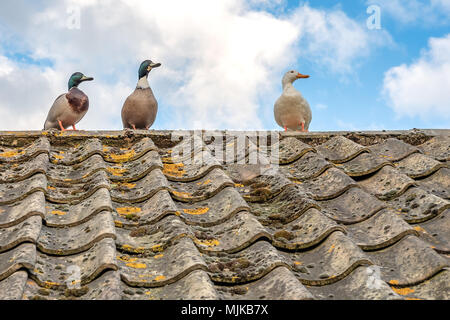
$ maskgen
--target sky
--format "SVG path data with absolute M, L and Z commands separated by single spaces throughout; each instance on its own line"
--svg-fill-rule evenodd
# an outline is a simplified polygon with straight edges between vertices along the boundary
M 310 131 L 396 130 L 450 128 L 450 0 L 361 0 L 343 1 L 321 0 L 188 0 L 153 1 L 125 0 L 1 0 L 0 5 L 0 130 L 42 130 L 49 109 L 57 96 L 67 91 L 67 84 L 71 74 L 78 71 L 95 78 L 93 82 L 82 83 L 79 88 L 89 95 L 90 110 L 77 126 L 78 130 L 122 130 L 120 111 L 126 98 L 136 88 L 139 64 L 148 58 L 163 65 L 151 72 L 149 82 L 159 103 L 159 111 L 152 129 L 163 130 L 196 129 L 261 130 L 281 130 L 274 120 L 273 107 L 282 91 L 281 80 L 285 72 L 293 70 L 310 75 L 310 79 L 299 79 L 294 85 L 310 103 L 313 116 Z

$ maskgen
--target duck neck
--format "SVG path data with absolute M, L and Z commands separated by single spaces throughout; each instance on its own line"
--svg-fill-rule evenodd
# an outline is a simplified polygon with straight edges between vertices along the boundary
M 146 89 L 150 88 L 147 76 L 143 76 L 145 77 L 140 78 L 137 84 L 137 89 Z
M 283 81 L 282 84 L 284 92 L 285 90 L 294 89 L 293 82 L 289 81 Z

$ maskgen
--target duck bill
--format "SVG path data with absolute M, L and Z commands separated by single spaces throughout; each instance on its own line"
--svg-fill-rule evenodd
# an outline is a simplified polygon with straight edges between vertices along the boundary
M 298 79 L 306 79 L 310 77 L 309 75 L 305 75 L 298 73 L 297 78 Z
M 153 63 L 149 66 L 152 68 L 157 68 L 161 66 L 161 63 Z
M 92 81 L 95 79 L 93 77 L 89 77 L 83 76 L 80 80 L 81 82 L 88 81 Z

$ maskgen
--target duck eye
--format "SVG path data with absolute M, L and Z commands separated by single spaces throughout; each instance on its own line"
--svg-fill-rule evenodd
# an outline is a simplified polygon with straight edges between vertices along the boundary
M 294 71 L 291 71 L 291 73 L 294 73 Z

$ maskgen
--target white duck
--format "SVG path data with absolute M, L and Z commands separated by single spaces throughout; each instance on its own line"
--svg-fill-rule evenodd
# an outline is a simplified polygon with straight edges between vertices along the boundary
M 283 92 L 279 99 L 276 102 L 274 108 L 274 114 L 276 122 L 287 131 L 288 129 L 297 131 L 299 129 L 303 132 L 308 132 L 309 126 L 312 119 L 312 113 L 309 104 L 302 95 L 292 84 L 298 79 L 305 79 L 310 77 L 308 76 L 292 70 L 285 74 L 282 81 L 283 88 Z

